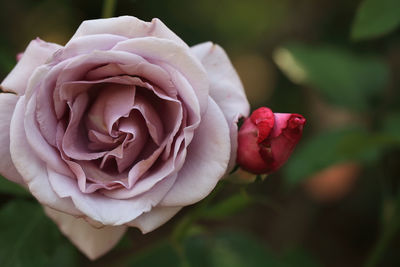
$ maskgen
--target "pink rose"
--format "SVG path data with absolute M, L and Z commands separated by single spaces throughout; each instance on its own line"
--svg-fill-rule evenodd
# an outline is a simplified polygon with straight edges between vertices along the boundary
M 287 160 L 293 151 L 296 145 L 301 138 L 306 119 L 302 116 L 298 114 L 278 113 L 274 113 L 268 108 L 262 107 L 255 110 L 250 117 L 245 120 L 239 131 L 238 139 L 237 160 L 238 164 L 244 169 L 255 174 L 267 174 L 278 170 Z
M 223 49 L 209 42 L 190 47 L 157 19 L 145 22 L 133 17 L 125 16 L 116 18 L 84 21 L 65 47 L 37 39 L 32 41 L 15 67 L 1 84 L 2 91 L 9 92 L 0 94 L 0 173 L 9 179 L 24 186 L 44 205 L 46 213 L 57 223 L 63 233 L 89 258 L 94 259 L 105 253 L 115 245 L 129 226 L 140 228 L 143 233 L 154 230 L 175 215 L 182 207 L 199 201 L 209 194 L 221 177 L 234 166 L 237 144 L 237 119 L 248 114 L 249 106 L 240 80 Z

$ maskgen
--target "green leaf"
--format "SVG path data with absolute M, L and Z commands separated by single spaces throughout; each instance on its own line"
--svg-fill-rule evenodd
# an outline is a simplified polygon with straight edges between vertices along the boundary
M 372 38 L 382 36 L 391 32 L 395 30 L 400 24 L 400 0 L 364 0 L 360 5 L 355 17 L 352 28 L 351 35 L 352 40 L 359 40 Z
M 7 204 L 0 209 L 0 266 L 8 267 L 21 266 L 77 266 L 77 251 L 66 239 L 62 237 L 55 224 L 46 217 L 42 209 L 38 204 L 25 201 L 15 201 Z
M 344 49 L 331 46 L 310 46 L 292 43 L 284 47 L 277 49 L 274 54 L 274 59 L 276 63 L 287 76 L 295 83 L 305 86 L 309 86 L 316 90 L 328 101 L 336 105 L 347 107 L 360 111 L 368 109 L 376 99 L 382 89 L 386 86 L 389 75 L 389 71 L 387 66 L 381 59 L 368 55 L 356 55 Z
M 1 176 L 0 177 L 0 193 L 5 194 L 20 196 L 31 196 L 31 194 L 21 186 L 12 182 Z
M 313 174 L 325 168 L 337 163 L 352 160 L 363 162 L 369 162 L 377 159 L 382 151 L 388 147 L 394 145 L 400 145 L 400 140 L 389 135 L 380 133 L 371 133 L 359 128 L 345 128 L 337 130 L 324 132 L 307 140 L 303 141 L 299 147 L 295 151 L 291 158 L 284 169 L 284 173 L 288 184 L 293 185 L 298 183 L 309 177 Z

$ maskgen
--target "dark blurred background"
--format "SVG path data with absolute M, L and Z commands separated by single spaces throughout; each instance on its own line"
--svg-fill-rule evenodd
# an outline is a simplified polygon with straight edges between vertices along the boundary
M 166 241 L 175 228 L 195 207 L 187 207 L 168 223 L 157 230 L 144 236 L 132 228 L 116 249 L 97 261 L 91 263 L 62 237 L 52 223 L 43 218 L 26 233 L 26 221 L 31 222 L 30 214 L 42 213 L 33 199 L 7 184 L 0 185 L 1 225 L 0 257 L 14 257 L 21 266 L 248 266 L 362 266 L 377 254 L 377 266 L 400 266 L 400 239 L 397 229 L 400 224 L 397 205 L 400 168 L 400 97 L 398 92 L 400 79 L 400 0 L 375 0 L 357 1 L 335 0 L 219 0 L 186 1 L 180 0 L 157 1 L 119 0 L 114 15 L 132 15 L 148 21 L 156 16 L 190 45 L 211 40 L 225 48 L 240 76 L 253 109 L 262 106 L 270 107 L 274 112 L 302 113 L 307 119 L 304 136 L 288 163 L 279 172 L 247 185 L 227 183 L 212 202 L 228 204 L 211 206 L 209 214 L 195 221 L 177 249 Z M 15 55 L 23 51 L 30 40 L 39 37 L 46 41 L 65 44 L 83 20 L 99 18 L 102 12 L 102 1 L 54 0 L 0 0 L 0 79 L 4 78 L 16 63 Z M 239 171 L 233 175 L 240 180 L 252 179 L 249 174 Z M 5 210 L 8 204 L 16 200 L 20 202 L 16 207 Z M 20 226 L 20 230 L 13 230 L 9 223 Z M 25 215 L 13 216 L 26 210 Z

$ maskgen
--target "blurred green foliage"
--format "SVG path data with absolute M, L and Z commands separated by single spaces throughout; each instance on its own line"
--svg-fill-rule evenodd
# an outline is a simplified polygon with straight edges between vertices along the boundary
M 19 185 L 16 184 L 8 180 L 1 176 L 0 177 L 0 193 L 2 194 L 18 196 L 24 197 L 31 196 L 31 194 L 26 190 Z
M 371 99 L 378 97 L 387 84 L 389 73 L 388 67 L 383 60 L 367 55 L 355 55 L 350 52 L 338 47 L 332 46 L 313 46 L 302 44 L 289 44 L 279 49 L 275 54 L 275 61 L 288 75 L 295 82 L 305 86 L 311 86 L 323 96 L 334 104 L 358 110 L 365 110 L 371 107 Z
M 222 231 L 214 234 L 193 235 L 186 238 L 182 244 L 184 247 L 174 247 L 174 245 L 167 243 L 163 243 L 148 251 L 144 252 L 133 259 L 127 266 L 143 267 L 148 266 L 186 266 L 201 267 L 205 266 L 214 267 L 256 267 L 263 266 L 286 267 L 294 266 L 301 267 L 315 267 L 320 266 L 306 252 L 299 250 L 294 250 L 288 251 L 279 256 L 275 255 L 258 240 L 248 235 L 235 231 Z
M 359 7 L 358 11 L 356 15 L 352 29 L 351 36 L 354 40 L 359 40 L 372 38 L 381 36 L 395 30 L 400 24 L 400 18 L 399 14 L 400 6 L 400 2 L 396 0 L 364 0 Z
M 41 266 L 45 267 L 56 266 L 76 266 L 77 255 L 77 251 L 61 234 L 57 228 L 45 215 L 41 207 L 35 203 L 17 200 L 7 204 L 0 209 L 0 266 Z
M 173 228 L 192 214 L 191 210 L 200 206 L 189 207 L 170 222 L 153 233 L 143 236 L 131 229 L 121 243 L 111 253 L 91 263 L 66 240 L 24 189 L 0 178 L 0 266 L 241 266 L 362 266 L 378 240 L 383 215 L 389 213 L 387 203 L 400 191 L 400 94 L 400 0 L 369 0 L 357 1 L 335 0 L 256 0 L 242 1 L 230 0 L 214 1 L 150 0 L 146 1 L 119 0 L 115 11 L 115 15 L 133 15 L 145 20 L 158 17 L 191 46 L 210 39 L 225 48 L 241 77 L 254 109 L 261 105 L 270 106 L 275 112 L 293 112 L 302 114 L 308 119 L 303 139 L 286 165 L 281 171 L 251 185 L 225 185 L 221 193 L 193 219 L 187 220 L 194 224 L 187 229 L 180 244 L 169 242 Z M 15 0 L 0 2 L 0 77 L 4 78 L 16 62 L 15 55 L 24 50 L 29 41 L 38 36 L 44 40 L 64 44 L 83 20 L 101 16 L 101 2 L 96 0 Z M 348 195 L 340 195 L 330 202 L 322 202 L 309 187 L 310 178 L 325 170 L 347 162 L 354 162 L 359 168 L 353 183 L 345 183 L 338 176 L 334 185 L 321 180 L 320 185 L 327 183 L 323 190 L 347 187 Z M 398 233 L 392 233 L 378 259 L 380 266 L 400 266 L 398 251 L 400 241 Z M 271 208 L 270 202 L 277 204 L 279 208 Z M 335 175 L 344 175 L 345 169 Z

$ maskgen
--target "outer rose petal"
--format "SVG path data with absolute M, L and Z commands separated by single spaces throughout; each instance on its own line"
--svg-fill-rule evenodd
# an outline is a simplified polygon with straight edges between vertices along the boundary
M 178 212 L 181 210 L 181 207 L 154 207 L 151 211 L 143 214 L 131 222 L 127 224 L 126 225 L 139 228 L 142 232 L 144 234 L 150 232 L 159 227 L 165 223 L 170 219 Z
M 229 163 L 228 171 L 234 166 L 236 157 L 237 141 L 237 122 L 240 117 L 247 117 L 250 109 L 241 81 L 224 50 L 220 46 L 210 42 L 206 42 L 192 47 L 191 49 L 194 54 L 199 58 L 206 70 L 210 81 L 210 95 L 222 110 L 228 122 L 230 128 L 231 146 L 232 156 Z
M 63 234 L 67 236 L 76 247 L 90 259 L 93 260 L 105 254 L 115 246 L 127 230 L 127 226 L 105 226 L 101 228 L 94 228 L 82 218 L 76 218 L 73 216 L 45 207 L 45 212 L 58 226 Z
M 22 57 L 17 64 L 4 80 L 1 84 L 2 90 L 14 92 L 19 95 L 23 95 L 24 94 L 30 77 L 34 70 L 39 66 L 45 63 L 48 58 L 56 51 L 63 47 L 56 44 L 43 41 L 38 38 L 31 41 L 24 53 Z
M 169 39 L 182 45 L 187 46 L 185 42 L 181 39 L 173 32 L 161 21 L 155 17 L 151 22 L 146 22 L 131 16 L 122 16 L 118 17 L 105 19 L 88 20 L 83 22 L 78 29 L 72 38 L 73 39 L 81 36 L 97 34 L 112 34 L 122 36 L 129 38 L 134 38 L 152 36 L 159 38 L 165 39 Z
M 172 188 L 161 202 L 162 206 L 184 206 L 192 204 L 201 200 L 209 194 L 226 171 L 230 156 L 231 148 L 229 137 L 229 129 L 225 117 L 220 109 L 210 96 L 207 111 L 203 116 L 200 125 L 196 130 L 192 141 L 188 147 L 187 155 L 184 166 L 178 173 L 178 177 Z
M 59 198 L 52 189 L 49 183 L 46 164 L 38 158 L 36 154 L 32 150 L 26 138 L 26 135 L 24 127 L 25 101 L 25 96 L 21 96 L 18 101 L 10 124 L 10 154 L 15 167 L 21 175 L 24 181 L 28 186 L 32 194 L 43 204 L 64 212 L 75 215 L 81 215 L 82 213 L 77 210 L 69 198 Z
M 138 196 L 128 199 L 123 200 L 110 198 L 99 193 L 93 193 L 89 194 L 83 193 L 79 190 L 75 180 L 71 179 L 71 178 L 49 170 L 49 180 L 52 187 L 60 199 L 71 198 L 77 208 L 88 217 L 105 225 L 113 225 L 115 226 L 127 223 L 135 219 L 144 213 L 150 211 L 153 207 L 157 205 L 170 189 L 176 179 L 176 175 L 173 175 L 166 177 L 155 185 L 152 189 Z
M 22 177 L 15 168 L 11 158 L 10 151 L 10 124 L 13 113 L 17 102 L 19 97 L 17 95 L 8 93 L 1 93 L 0 96 L 0 159 L 0 173 L 8 179 L 12 181 L 20 184 L 24 184 Z

